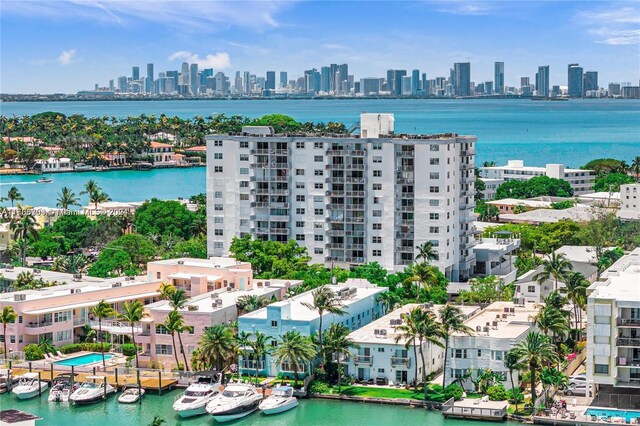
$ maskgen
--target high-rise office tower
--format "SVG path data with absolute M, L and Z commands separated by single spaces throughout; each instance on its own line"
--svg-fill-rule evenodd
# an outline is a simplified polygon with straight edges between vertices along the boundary
M 170 93 L 174 91 L 177 91 L 180 84 L 179 77 L 179 73 L 176 69 L 171 71 L 167 71 L 166 74 L 167 77 L 172 79 L 173 81 L 172 85 L 170 86 L 174 89 L 170 91 L 168 87 L 167 89 L 168 93 Z
M 597 90 L 599 89 L 598 80 L 598 72 L 596 71 L 587 71 L 584 75 L 584 92 Z
M 464 63 L 454 63 L 454 81 L 453 86 L 455 95 L 460 96 L 471 96 L 470 64 L 469 61 Z
M 252 94 L 251 93 L 251 83 L 250 72 L 248 71 L 244 71 L 243 74 L 243 94 L 248 95 Z
M 114 91 L 115 89 L 114 81 L 115 80 L 111 79 L 109 81 L 109 89 L 110 91 Z
M 153 82 L 154 84 L 154 67 L 153 63 L 148 63 L 147 66 L 146 93 L 152 93 L 154 92 L 153 88 L 154 88 Z
M 504 62 L 495 62 L 494 67 L 494 82 L 493 86 L 495 94 L 500 94 L 500 95 L 504 94 Z M 486 93 L 489 94 L 491 93 Z
M 491 95 L 495 93 L 496 93 L 496 91 L 492 84 L 495 82 L 490 81 L 486 81 L 484 84 L 483 92 L 487 95 Z
M 568 93 L 569 97 L 584 97 L 583 72 L 583 68 L 578 65 L 580 64 L 568 64 Z
M 348 80 L 348 64 L 342 64 L 338 66 L 339 77 L 337 77 L 336 82 L 336 89 L 339 93 L 343 93 L 343 82 Z
M 386 91 L 392 92 L 393 94 L 395 90 L 394 79 L 395 74 L 393 69 L 389 69 L 387 70 L 386 87 Z
M 185 62 L 182 64 L 180 77 L 181 77 L 180 81 L 180 85 L 183 86 L 188 86 L 190 81 L 189 76 L 189 63 Z
M 549 97 L 550 92 L 549 91 L 549 66 L 548 65 L 544 66 L 539 66 L 536 75 L 536 86 L 537 96 L 542 97 Z
M 288 78 L 287 73 L 286 71 L 281 71 L 280 74 L 280 87 L 282 88 L 286 88 L 287 86 L 288 81 L 287 78 Z
M 217 94 L 223 95 L 227 95 L 229 91 L 229 84 L 228 79 L 224 73 L 220 72 L 218 72 L 215 76 L 215 90 Z
M 609 97 L 610 96 L 619 96 L 621 93 L 621 85 L 618 83 L 610 83 L 608 86 Z
M 406 70 L 395 70 L 393 71 L 393 75 L 394 87 L 393 94 L 397 95 L 401 95 L 402 93 L 402 78 L 406 76 Z
M 138 66 L 133 66 L 132 69 L 132 79 L 133 81 L 137 81 L 140 79 L 140 75 L 139 68 Z
M 322 66 L 320 72 L 321 76 L 320 89 L 323 92 L 327 93 L 330 91 L 331 87 L 331 81 L 330 83 L 331 74 L 330 67 L 326 66 Z
M 418 69 L 414 69 L 413 71 L 412 69 L 411 82 L 411 94 L 413 95 L 417 95 L 420 87 L 420 73 Z
M 364 94 L 365 96 L 374 95 L 378 94 L 381 90 L 381 78 L 371 77 L 369 78 L 364 78 L 360 80 L 360 93 Z
M 243 82 L 240 71 L 236 71 L 235 76 L 234 84 L 234 88 L 236 93 L 241 94 L 243 91 Z
M 403 76 L 401 80 L 401 95 L 408 96 L 413 94 L 413 89 L 412 76 Z
M 335 85 L 336 78 L 336 74 L 338 71 L 338 65 L 336 64 L 330 64 L 329 68 L 330 76 L 329 84 L 330 84 L 329 90 L 330 92 L 337 91 L 337 89 Z
M 192 94 L 195 95 L 198 93 L 199 86 L 198 71 L 198 64 L 195 63 L 190 65 L 189 74 L 190 80 L 189 78 L 189 83 L 190 89 Z
M 117 78 L 118 86 L 118 91 L 124 93 L 128 92 L 128 81 L 126 76 L 121 76 Z
M 275 71 L 267 71 L 266 73 L 265 88 L 267 90 L 275 90 L 276 86 L 276 75 Z
M 423 95 L 427 95 L 429 94 L 429 90 L 427 77 L 426 73 L 422 73 L 421 79 L 421 83 L 419 88 L 423 93 Z
M 520 92 L 521 96 L 531 96 L 530 78 L 528 77 L 521 77 Z

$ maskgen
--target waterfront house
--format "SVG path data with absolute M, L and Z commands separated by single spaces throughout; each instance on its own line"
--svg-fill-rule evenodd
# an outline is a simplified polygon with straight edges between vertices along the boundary
M 73 171 L 73 162 L 71 159 L 64 157 L 58 158 L 52 156 L 45 160 L 36 160 L 35 167 L 38 170 L 44 173 L 67 172 Z
M 502 382 L 507 389 L 511 387 L 508 369 L 504 365 L 505 353 L 526 337 L 528 333 L 535 330 L 533 319 L 542 306 L 538 304 L 526 302 L 518 303 L 499 301 L 491 304 L 484 309 L 479 310 L 464 322 L 471 330 L 469 335 L 455 331 L 450 338 L 449 349 L 445 374 L 447 385 L 458 381 L 467 390 L 474 390 L 474 385 L 467 377 L 468 373 L 477 378 L 478 372 L 489 369 L 502 376 Z M 513 383 L 519 383 L 519 372 L 514 371 Z
M 261 332 L 271 337 L 269 344 L 273 347 L 277 346 L 278 339 L 289 331 L 296 331 L 306 337 L 318 333 L 320 316 L 317 311 L 307 307 L 303 303 L 313 303 L 312 290 L 281 301 L 271 304 L 266 307 L 243 315 L 238 318 L 238 331 L 253 334 Z M 324 312 L 323 317 L 323 332 L 334 323 L 343 325 L 352 330 L 358 329 L 377 319 L 382 314 L 382 305 L 377 301 L 377 296 L 388 290 L 383 287 L 379 287 L 364 280 L 349 280 L 345 283 L 327 286 L 340 297 L 346 314 L 342 316 Z M 257 369 L 259 373 L 270 376 L 276 376 L 280 373 L 289 375 L 293 373 L 291 366 L 286 364 L 278 365 L 270 355 L 257 359 L 250 354 L 240 360 L 239 365 L 242 372 L 255 374 Z M 302 375 L 309 372 L 310 366 L 306 365 L 303 371 L 298 371 Z
M 143 156 L 147 156 L 151 158 L 154 165 L 159 166 L 174 166 L 175 164 L 173 146 L 169 144 L 155 141 L 150 141 L 148 148 L 145 148 L 143 152 Z

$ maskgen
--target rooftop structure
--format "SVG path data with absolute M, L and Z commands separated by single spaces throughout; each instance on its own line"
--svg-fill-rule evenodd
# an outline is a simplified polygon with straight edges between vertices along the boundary
M 555 253 L 564 255 L 569 261 L 576 262 L 589 263 L 593 264 L 597 263 L 596 252 L 596 248 L 592 246 L 571 246 L 565 245 L 556 250 L 555 249 Z M 610 250 L 616 247 L 606 247 L 602 250 Z
M 542 303 L 551 292 L 556 290 L 556 285 L 555 280 L 551 279 L 545 281 L 541 284 L 535 279 L 536 275 L 543 271 L 544 267 L 541 265 L 536 268 L 520 276 L 516 282 L 516 298 L 522 298 L 528 302 Z M 596 278 L 597 274 L 597 266 L 590 263 L 577 261 L 570 261 L 573 272 L 581 273 L 589 282 L 593 282 Z M 557 284 L 557 289 L 562 291 L 566 286 L 560 279 Z
M 640 220 L 640 183 L 634 183 L 636 184 L 620 185 L 620 198 L 621 208 L 618 215 L 621 220 Z
M 474 269 L 474 276 L 485 276 L 492 275 L 499 276 L 507 285 L 515 280 L 517 273 L 517 269 L 514 265 L 516 259 L 513 252 L 520 247 L 520 238 L 511 232 L 505 231 L 494 232 L 491 238 L 483 237 L 478 233 L 476 237 L 476 243 L 474 250 L 476 257 L 476 261 Z
M 531 224 L 554 223 L 564 220 L 571 220 L 575 222 L 587 222 L 597 217 L 592 207 L 580 205 L 565 209 L 538 209 L 517 214 L 501 214 L 498 221 L 505 223 L 527 223 Z

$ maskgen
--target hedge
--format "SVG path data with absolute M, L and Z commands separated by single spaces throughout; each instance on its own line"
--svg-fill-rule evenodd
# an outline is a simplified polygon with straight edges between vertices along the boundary
M 67 354 L 81 351 L 102 352 L 102 351 L 107 352 L 110 350 L 111 345 L 105 342 L 103 343 L 78 343 L 65 345 L 60 348 L 60 350 L 63 354 Z
M 134 356 L 136 352 L 136 346 L 137 346 L 139 352 L 143 348 L 140 346 L 135 345 L 131 343 L 126 343 L 121 346 L 123 355 L 128 356 Z
M 44 350 L 36 344 L 29 344 L 24 347 L 25 359 L 25 360 L 30 361 L 32 361 L 44 359 Z

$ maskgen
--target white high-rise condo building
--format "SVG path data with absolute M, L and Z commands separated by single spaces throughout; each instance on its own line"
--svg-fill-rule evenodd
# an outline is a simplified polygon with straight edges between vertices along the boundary
M 435 263 L 450 280 L 467 279 L 474 265 L 472 228 L 475 187 L 474 163 L 476 138 L 452 133 L 427 135 L 395 134 L 393 114 L 361 114 L 360 134 L 275 134 L 271 127 L 245 126 L 239 134 L 207 135 L 207 177 L 208 251 L 210 255 L 227 255 L 232 238 L 250 234 L 262 240 L 283 241 L 294 240 L 307 247 L 313 262 L 346 266 L 376 261 L 389 270 L 401 270 L 415 259 L 417 245 L 430 241 L 440 256 Z

